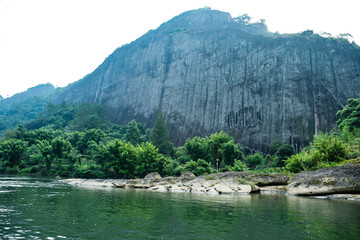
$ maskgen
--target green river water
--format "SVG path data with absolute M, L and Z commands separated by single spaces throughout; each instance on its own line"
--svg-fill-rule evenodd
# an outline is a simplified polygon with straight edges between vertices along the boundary
M 214 195 L 183 193 L 164 193 L 134 190 L 112 189 L 93 189 L 69 186 L 51 179 L 41 178 L 0 177 L 0 239 L 108 239 L 260 239 L 350 239 L 360 239 L 360 202 L 356 201 L 334 200 L 324 200 L 301 197 L 256 194 L 246 195 Z

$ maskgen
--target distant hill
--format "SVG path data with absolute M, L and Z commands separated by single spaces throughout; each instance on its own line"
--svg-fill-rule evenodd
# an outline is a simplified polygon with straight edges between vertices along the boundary
M 108 106 L 112 121 L 122 124 L 134 119 L 152 128 L 157 110 L 161 108 L 169 128 L 170 135 L 175 145 L 182 145 L 187 138 L 195 136 L 207 136 L 214 132 L 223 130 L 233 136 L 237 142 L 252 149 L 266 152 L 271 141 L 276 138 L 293 145 L 299 150 L 311 141 L 314 134 L 332 129 L 336 121 L 335 113 L 345 104 L 348 98 L 355 97 L 360 93 L 360 47 L 343 39 L 325 38 L 308 31 L 297 34 L 280 34 L 268 32 L 264 22 L 252 24 L 240 18 L 232 18 L 229 13 L 207 9 L 202 9 L 183 13 L 144 35 L 135 41 L 115 50 L 95 71 L 58 92 L 54 96 L 53 100 L 58 103 L 64 100 L 75 103 L 82 103 L 86 102 L 104 104 Z
M 49 96 L 55 92 L 55 87 L 50 84 L 43 84 L 30 88 L 24 92 L 16 94 L 14 96 L 4 99 L 0 101 L 0 137 L 4 135 L 5 131 L 13 128 L 20 124 L 23 124 L 27 122 L 37 118 L 38 114 L 43 111 L 45 107 L 49 101 Z
M 55 92 L 55 88 L 52 84 L 48 83 L 46 84 L 41 84 L 31 88 L 23 92 L 19 93 L 16 94 L 11 97 L 3 99 L 0 104 L 0 107 L 8 106 L 15 103 L 21 102 L 31 97 L 38 97 L 45 98 L 47 97 L 51 94 Z

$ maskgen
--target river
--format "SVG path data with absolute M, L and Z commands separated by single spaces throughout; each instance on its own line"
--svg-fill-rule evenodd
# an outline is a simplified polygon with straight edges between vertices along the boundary
M 245 195 L 214 195 L 183 193 L 164 193 L 139 190 L 109 189 L 94 189 L 69 186 L 52 179 L 20 177 L 0 177 L 0 239 L 104 239 L 108 240 L 115 239 L 239 239 L 342 239 L 360 239 L 360 202 L 356 201 L 336 200 L 325 200 L 302 197 L 257 194 Z

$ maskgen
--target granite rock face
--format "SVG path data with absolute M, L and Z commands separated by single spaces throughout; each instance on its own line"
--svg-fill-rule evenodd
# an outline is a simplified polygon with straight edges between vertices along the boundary
M 166 120 L 170 135 L 175 145 L 182 145 L 187 138 L 195 136 L 206 136 L 217 131 L 224 130 L 232 136 L 242 145 L 254 150 L 267 151 L 271 139 L 278 138 L 286 143 L 292 144 L 299 150 L 310 141 L 314 133 L 331 130 L 335 123 L 335 113 L 345 104 L 348 98 L 357 96 L 360 91 L 360 51 L 358 46 L 334 39 L 327 39 L 311 33 L 304 34 L 282 35 L 266 32 L 266 26 L 260 24 L 248 26 L 234 21 L 229 13 L 210 10 L 199 10 L 186 12 L 161 25 L 158 29 L 150 31 L 135 41 L 116 50 L 92 73 L 75 83 L 68 86 L 54 96 L 54 102 L 68 101 L 76 103 L 87 102 L 105 104 L 109 107 L 111 121 L 124 124 L 134 119 L 152 128 L 157 110 L 161 108 Z

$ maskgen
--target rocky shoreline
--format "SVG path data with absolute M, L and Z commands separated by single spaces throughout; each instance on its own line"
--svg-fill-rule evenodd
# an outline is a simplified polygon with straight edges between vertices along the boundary
M 59 181 L 69 184 L 79 186 L 97 188 L 113 188 L 136 189 L 146 189 L 150 191 L 169 192 L 182 192 L 212 194 L 248 194 L 252 193 L 269 194 L 282 194 L 287 195 L 310 196 L 321 199 L 339 199 L 356 200 L 360 201 L 360 165 L 330 168 L 314 171 L 305 172 L 297 174 L 291 179 L 287 176 L 282 175 L 278 173 L 263 173 L 233 172 L 215 173 L 198 177 L 189 171 L 184 173 L 179 177 L 166 177 L 162 178 L 158 173 L 150 173 L 143 179 L 61 179 Z

